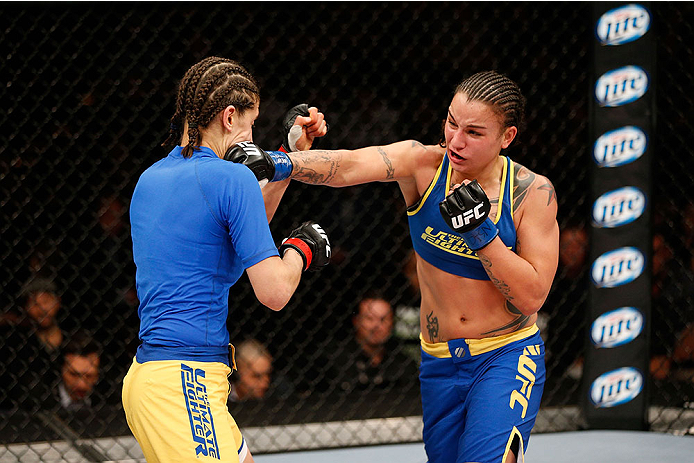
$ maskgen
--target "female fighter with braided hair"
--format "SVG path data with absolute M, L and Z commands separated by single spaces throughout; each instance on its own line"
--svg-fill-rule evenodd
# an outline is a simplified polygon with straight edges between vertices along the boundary
M 239 142 L 252 143 L 252 125 L 259 112 L 259 89 L 255 80 L 240 64 L 227 59 L 212 57 L 203 60 L 190 68 L 180 83 L 170 136 L 166 143 L 178 143 L 167 156 L 148 168 L 140 177 L 133 194 L 130 213 L 139 307 L 141 344 L 123 384 L 123 404 L 129 426 L 139 443 L 148 462 L 216 461 L 249 463 L 254 460 L 226 406 L 229 389 L 228 376 L 235 367 L 227 327 L 229 289 L 246 270 L 257 299 L 272 310 L 281 310 L 295 291 L 304 270 L 327 265 L 330 255 L 330 246 L 326 235 L 317 224 L 308 221 L 294 231 L 277 252 L 267 223 L 276 205 L 266 213 L 260 187 L 252 172 L 244 166 L 223 161 L 222 157 Z M 309 149 L 314 137 L 325 135 L 325 123 L 314 109 L 309 116 L 298 120 L 305 127 L 297 145 Z
M 430 463 L 481 462 L 507 463 L 521 461 L 538 411 L 545 380 L 544 347 L 536 325 L 537 313 L 547 297 L 557 268 L 559 231 L 556 219 L 557 201 L 551 182 L 500 153 L 512 144 L 523 121 L 524 99 L 517 84 L 497 72 L 482 72 L 465 79 L 456 89 L 447 114 L 441 146 L 425 146 L 415 140 L 353 150 L 299 152 L 287 155 L 293 165 L 290 177 L 302 182 L 340 187 L 375 181 L 397 181 L 407 204 L 411 238 L 417 257 L 417 271 L 421 289 L 420 311 L 422 359 L 420 371 L 425 447 Z

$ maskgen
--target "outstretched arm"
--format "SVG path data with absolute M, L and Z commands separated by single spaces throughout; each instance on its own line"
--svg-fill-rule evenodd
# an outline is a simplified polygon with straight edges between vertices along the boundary
M 382 182 L 397 181 L 407 204 L 412 204 L 419 199 L 420 192 L 425 190 L 441 162 L 445 149 L 439 146 L 426 146 L 416 141 L 409 140 L 382 146 L 374 146 L 353 150 L 314 150 L 289 153 L 273 152 L 269 154 L 262 152 L 248 156 L 238 149 L 238 156 L 227 156 L 225 159 L 244 164 L 250 168 L 261 183 L 277 183 L 292 178 L 305 183 L 344 187 L 378 181 Z M 266 193 L 266 206 L 268 217 L 272 216 L 286 187 L 285 185 L 278 185 Z
M 289 156 L 293 165 L 291 178 L 305 183 L 327 185 L 338 187 L 342 187 L 378 181 L 382 182 L 397 181 L 414 177 L 417 166 L 428 159 L 426 147 L 417 142 L 409 141 L 403 141 L 383 146 L 374 146 L 353 150 L 316 150 L 291 153 Z M 437 155 L 432 151 L 428 156 Z

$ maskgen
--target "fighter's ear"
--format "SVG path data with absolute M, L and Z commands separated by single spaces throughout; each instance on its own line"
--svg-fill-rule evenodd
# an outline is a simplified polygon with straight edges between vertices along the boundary
M 501 144 L 502 149 L 508 148 L 515 138 L 518 132 L 517 127 L 513 126 L 510 127 L 506 127 L 502 136 L 502 146 Z
M 237 112 L 236 108 L 232 105 L 228 105 L 221 113 L 221 122 L 225 130 L 231 131 L 235 122 L 234 118 L 235 119 Z

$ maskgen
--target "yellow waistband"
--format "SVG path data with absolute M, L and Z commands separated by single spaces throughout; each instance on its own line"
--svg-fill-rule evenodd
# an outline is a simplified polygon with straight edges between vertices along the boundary
M 482 354 L 496 349 L 508 344 L 528 337 L 533 335 L 539 331 L 538 325 L 534 324 L 533 325 L 515 332 L 504 335 L 478 339 L 464 339 L 472 356 Z M 422 350 L 430 355 L 439 358 L 450 358 L 451 354 L 447 342 L 430 343 L 424 340 L 420 332 L 420 338 Z

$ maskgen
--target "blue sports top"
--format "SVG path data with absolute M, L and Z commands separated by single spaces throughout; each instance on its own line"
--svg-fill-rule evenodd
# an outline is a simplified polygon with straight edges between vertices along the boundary
M 414 249 L 425 261 L 446 272 L 456 275 L 479 280 L 490 280 L 475 252 L 469 249 L 461 235 L 453 231 L 440 216 L 439 204 L 450 190 L 451 167 L 446 153 L 430 185 L 419 202 L 408 208 L 408 218 L 410 233 Z M 509 249 L 515 252 L 516 231 L 513 219 L 512 202 L 513 180 L 513 162 L 505 156 L 499 196 L 502 200 L 494 221 L 499 231 L 499 236 Z
M 246 166 L 222 160 L 209 148 L 196 149 L 190 158 L 183 158 L 181 146 L 173 149 L 168 156 L 155 163 L 140 176 L 131 201 L 130 214 L 137 292 L 140 303 L 138 313 L 141 321 L 139 335 L 142 344 L 137 353 L 138 362 L 154 360 L 183 360 L 220 361 L 229 364 L 229 335 L 227 327 L 229 289 L 240 277 L 245 269 L 267 258 L 279 255 L 270 232 L 261 191 L 254 175 Z

